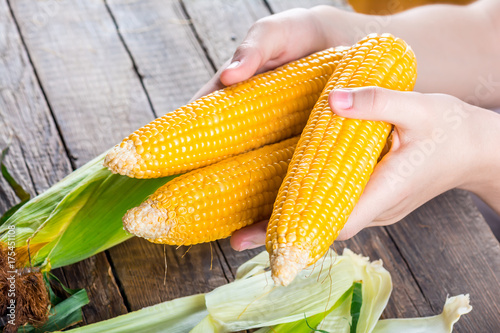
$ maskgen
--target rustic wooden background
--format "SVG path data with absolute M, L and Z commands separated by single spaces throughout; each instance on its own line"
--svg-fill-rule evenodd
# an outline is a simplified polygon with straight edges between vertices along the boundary
M 39 0 L 0 0 L 0 143 L 13 139 L 6 163 L 13 174 L 32 195 L 40 193 L 72 171 L 118 142 L 131 131 L 187 102 L 191 97 L 231 55 L 253 22 L 262 17 L 293 7 L 308 7 L 321 3 L 348 9 L 345 1 L 323 0 Z M 474 309 L 456 325 L 456 332 L 500 332 L 500 246 L 465 192 L 451 191 L 433 200 L 394 226 L 366 230 L 347 242 L 340 242 L 335 246 L 339 251 L 346 246 L 373 259 L 382 258 L 393 279 L 394 291 L 383 317 L 407 317 L 432 315 L 440 312 L 447 296 L 469 292 Z M 91 303 L 84 308 L 84 324 L 96 322 L 174 298 L 209 291 L 234 279 L 236 267 L 263 249 L 241 252 L 232 251 L 227 240 L 192 247 L 185 256 L 186 248 L 163 247 L 135 238 L 105 252 L 71 266 L 58 269 L 55 273 L 71 288 L 87 288 Z M 0 213 L 16 203 L 16 198 L 5 182 L 0 180 Z M 165 263 L 169 265 L 165 278 Z

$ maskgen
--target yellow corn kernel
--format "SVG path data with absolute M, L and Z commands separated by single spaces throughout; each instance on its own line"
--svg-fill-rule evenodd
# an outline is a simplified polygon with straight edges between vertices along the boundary
M 272 274 L 275 284 L 288 285 L 300 271 L 307 266 L 315 263 L 328 249 L 341 230 L 363 190 L 391 131 L 393 125 L 379 121 L 369 121 L 343 118 L 334 114 L 328 105 L 328 95 L 333 89 L 369 86 L 377 86 L 397 90 L 412 90 L 416 79 L 416 61 L 413 51 L 403 40 L 386 34 L 368 36 L 350 49 L 338 65 L 315 106 L 300 139 L 277 198 L 267 231 L 266 247 L 270 255 Z
M 104 163 L 112 172 L 136 178 L 155 178 L 183 173 L 268 144 L 277 142 L 301 133 L 316 101 L 339 60 L 348 48 L 332 48 L 295 61 L 269 72 L 258 75 L 243 82 L 212 93 L 161 117 L 134 132 L 113 148 L 107 155 Z
M 158 189 L 152 196 L 139 206 L 128 211 L 123 219 L 125 229 L 131 233 L 147 239 L 152 242 L 174 245 L 188 245 L 212 241 L 230 236 L 234 231 L 258 221 L 269 218 L 278 191 L 299 138 L 299 136 L 275 144 L 267 145 L 256 150 L 232 157 L 212 165 L 192 171 L 174 179 Z

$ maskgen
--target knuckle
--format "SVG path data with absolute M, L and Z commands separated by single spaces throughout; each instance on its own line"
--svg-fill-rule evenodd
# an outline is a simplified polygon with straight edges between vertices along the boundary
M 273 15 L 265 17 L 259 19 L 254 23 L 250 29 L 250 32 L 271 32 L 276 30 L 274 29 L 280 28 L 279 19 L 278 15 Z

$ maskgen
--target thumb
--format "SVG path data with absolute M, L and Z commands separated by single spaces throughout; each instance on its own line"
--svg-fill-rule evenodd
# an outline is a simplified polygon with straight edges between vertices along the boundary
M 265 61 L 267 61 L 259 47 L 252 45 L 250 45 L 244 42 L 236 50 L 228 66 L 224 68 L 220 75 L 220 81 L 227 86 L 243 81 L 253 76 L 262 66 Z
M 376 87 L 365 87 L 361 88 L 346 88 L 336 89 L 331 92 L 329 96 L 329 101 L 331 109 L 338 115 L 347 118 L 384 121 L 395 125 L 403 129 L 408 129 L 415 128 L 416 124 L 421 124 L 427 117 L 426 106 L 429 102 L 426 95 L 413 92 L 405 92 L 397 91 Z

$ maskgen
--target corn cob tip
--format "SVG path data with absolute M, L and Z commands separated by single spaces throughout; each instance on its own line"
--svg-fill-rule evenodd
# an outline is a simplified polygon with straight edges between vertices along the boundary
M 309 255 L 309 251 L 304 249 L 287 247 L 289 248 L 279 248 L 274 250 L 270 258 L 270 264 L 272 272 L 272 278 L 275 284 L 285 286 L 289 285 L 294 279 L 298 273 L 308 266 Z
M 167 236 L 173 225 L 168 220 L 168 214 L 166 210 L 156 208 L 154 202 L 150 200 L 147 200 L 140 205 L 127 211 L 122 220 L 124 228 L 126 231 L 134 235 L 148 239 L 159 239 Z
M 136 151 L 135 147 L 132 140 L 127 140 L 122 143 L 115 146 L 108 152 L 105 158 L 103 165 L 109 169 L 112 173 L 134 177 L 136 176 L 136 168 L 138 168 L 139 162 L 142 160 L 140 155 Z

